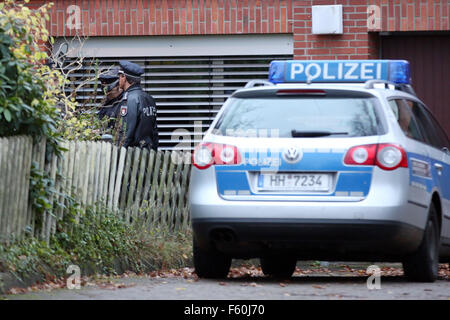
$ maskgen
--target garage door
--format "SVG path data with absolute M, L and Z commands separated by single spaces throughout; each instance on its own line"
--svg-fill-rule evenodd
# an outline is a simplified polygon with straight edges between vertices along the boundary
M 381 40 L 382 50 L 382 58 L 387 59 L 404 59 L 409 61 L 411 66 L 411 74 L 414 88 L 419 98 L 428 106 L 439 121 L 441 126 L 446 130 L 448 136 L 450 136 L 450 82 L 449 78 L 450 74 L 450 34 L 431 34 L 407 35 L 396 35 L 382 36 Z
M 209 126 L 223 103 L 236 89 L 241 88 L 249 81 L 255 79 L 267 79 L 270 61 L 277 59 L 293 59 L 293 37 L 288 34 L 272 35 L 229 35 L 120 37 L 94 37 L 82 40 L 57 38 L 53 50 L 55 54 L 65 53 L 66 65 L 75 59 L 84 58 L 82 68 L 71 75 L 71 91 L 75 93 L 76 99 L 85 111 L 92 112 L 100 103 L 104 95 L 92 80 L 81 88 L 76 87 L 83 82 L 94 77 L 97 69 L 118 65 L 119 61 L 124 59 L 137 63 L 145 69 L 141 87 L 155 98 L 158 110 L 157 120 L 160 136 L 160 150 L 176 149 L 189 150 L 202 139 L 202 134 Z
M 159 131 L 161 150 L 191 150 L 202 138 L 202 134 L 208 128 L 218 111 L 225 101 L 236 89 L 241 88 L 249 81 L 255 79 L 267 79 L 270 61 L 277 59 L 292 59 L 292 55 L 267 55 L 265 56 L 212 56 L 178 57 L 174 58 L 162 57 L 141 58 L 131 57 L 120 57 L 142 65 L 145 71 L 141 84 L 145 91 L 152 95 L 156 100 L 158 111 L 157 119 Z M 114 58 L 97 57 L 90 63 L 86 61 L 92 61 L 87 58 L 82 69 L 71 77 L 72 88 L 95 75 L 95 69 L 106 68 L 118 64 L 120 59 Z M 100 88 L 91 82 L 76 91 L 76 101 L 87 110 L 95 110 L 103 98 Z

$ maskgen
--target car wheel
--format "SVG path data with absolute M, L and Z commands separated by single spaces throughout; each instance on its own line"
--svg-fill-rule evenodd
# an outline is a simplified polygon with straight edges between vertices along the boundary
M 434 204 L 430 205 L 429 215 L 422 242 L 417 251 L 406 259 L 403 263 L 403 267 L 405 275 L 407 278 L 413 281 L 424 282 L 433 282 L 436 280 L 438 273 L 439 253 L 440 237 L 439 227 L 436 210 Z
M 193 256 L 195 272 L 199 277 L 204 278 L 210 278 L 215 279 L 222 278 L 226 278 L 229 272 L 232 258 L 225 255 L 214 249 L 204 250 L 199 247 L 196 242 L 194 236 L 193 247 Z
M 297 259 L 290 257 L 266 257 L 260 259 L 261 265 L 262 270 L 265 275 L 277 278 L 290 278 L 295 270 Z

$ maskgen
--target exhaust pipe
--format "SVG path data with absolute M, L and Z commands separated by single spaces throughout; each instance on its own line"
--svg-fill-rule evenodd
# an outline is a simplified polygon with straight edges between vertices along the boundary
M 215 241 L 220 242 L 224 242 L 228 243 L 235 242 L 236 238 L 236 237 L 233 231 L 228 229 L 216 229 L 211 232 L 211 238 Z

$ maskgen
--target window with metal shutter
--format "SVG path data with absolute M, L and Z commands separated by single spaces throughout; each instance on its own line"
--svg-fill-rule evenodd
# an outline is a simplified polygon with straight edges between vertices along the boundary
M 160 150 L 190 150 L 199 142 L 224 102 L 235 90 L 241 88 L 249 81 L 255 79 L 267 79 L 270 60 L 292 59 L 291 55 L 262 56 L 182 57 L 170 58 L 164 57 L 138 58 L 128 57 L 119 58 L 134 62 L 142 66 L 146 72 L 142 78 L 141 86 L 156 100 L 158 112 L 157 118 L 160 142 Z M 96 70 L 118 65 L 119 59 L 105 58 L 96 58 L 97 63 L 87 62 L 79 72 L 73 74 L 71 78 L 71 90 L 87 79 L 95 76 Z M 76 91 L 76 99 L 82 106 L 91 108 L 100 104 L 103 97 L 100 87 L 93 82 L 89 83 Z

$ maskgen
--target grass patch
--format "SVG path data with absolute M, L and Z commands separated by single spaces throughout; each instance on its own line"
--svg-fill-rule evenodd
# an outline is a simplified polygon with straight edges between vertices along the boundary
M 95 213 L 92 209 L 88 209 L 77 221 L 73 219 L 62 226 L 51 239 L 49 244 L 32 237 L 6 245 L 0 246 L 0 272 L 12 272 L 22 279 L 32 274 L 37 274 L 47 278 L 59 278 L 67 276 L 66 271 L 69 265 L 74 264 L 79 266 L 83 275 L 94 274 L 103 274 L 112 275 L 126 271 L 131 271 L 138 273 L 183 267 L 192 265 L 192 238 L 190 230 L 177 232 L 172 232 L 163 227 L 155 227 L 149 228 L 141 221 L 135 221 L 132 226 L 124 222 L 122 218 L 113 213 L 107 212 Z

